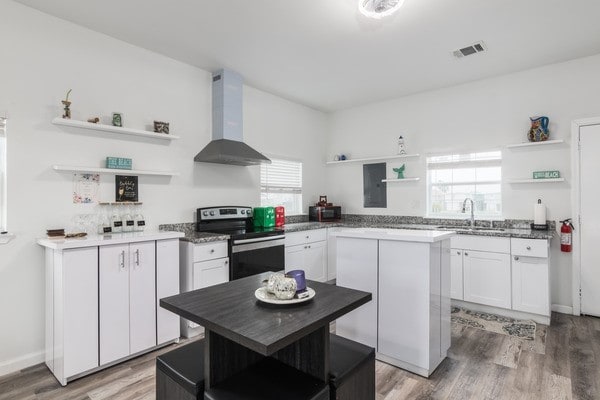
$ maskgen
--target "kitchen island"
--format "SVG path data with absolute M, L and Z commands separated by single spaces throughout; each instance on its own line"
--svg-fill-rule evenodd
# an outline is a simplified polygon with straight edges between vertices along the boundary
M 228 382 L 235 376 L 241 376 L 262 360 L 269 358 L 296 369 L 299 377 L 308 375 L 320 385 L 329 399 L 327 385 L 330 373 L 329 358 L 329 323 L 370 301 L 372 297 L 370 293 L 307 280 L 307 285 L 316 291 L 316 296 L 306 303 L 276 306 L 259 302 L 254 295 L 255 291 L 270 274 L 264 273 L 162 299 L 160 306 L 205 327 L 204 387 L 208 397 L 227 390 Z M 291 382 L 289 391 L 299 389 Z M 279 398 L 287 398 L 285 392 Z M 253 386 L 261 386 L 257 381 Z
M 380 360 L 426 377 L 430 375 L 444 359 L 450 346 L 450 238 L 456 233 L 451 231 L 362 228 L 342 228 L 335 233 L 337 244 L 337 285 L 373 293 L 373 301 L 337 320 L 336 329 L 338 334 L 377 349 L 376 357 Z

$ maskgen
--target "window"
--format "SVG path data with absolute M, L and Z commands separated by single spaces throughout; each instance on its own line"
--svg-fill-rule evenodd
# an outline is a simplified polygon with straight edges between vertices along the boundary
M 295 215 L 302 214 L 302 163 L 295 161 L 279 159 L 271 159 L 272 164 L 261 164 L 261 171 L 260 179 L 261 187 L 261 206 L 284 206 L 286 211 L 286 215 Z
M 470 197 L 474 202 L 475 216 L 480 217 L 497 218 L 502 216 L 501 193 L 501 151 L 496 151 L 465 154 L 457 154 L 427 157 L 428 199 L 428 217 L 455 217 L 464 218 L 462 211 L 463 200 Z
M 5 175 L 6 167 L 6 145 L 5 141 L 6 131 L 6 118 L 0 116 L 0 230 L 2 231 L 6 230 L 6 179 Z

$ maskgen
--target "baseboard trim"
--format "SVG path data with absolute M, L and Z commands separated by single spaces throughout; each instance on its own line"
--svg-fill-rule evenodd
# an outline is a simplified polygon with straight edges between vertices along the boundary
M 7 375 L 21 370 L 25 368 L 30 367 L 37 364 L 43 363 L 45 359 L 45 351 L 41 351 L 37 352 L 28 354 L 12 359 L 6 361 L 0 362 L 0 376 Z
M 562 305 L 558 304 L 552 304 L 551 307 L 551 311 L 561 313 L 573 315 L 573 307 L 569 306 Z

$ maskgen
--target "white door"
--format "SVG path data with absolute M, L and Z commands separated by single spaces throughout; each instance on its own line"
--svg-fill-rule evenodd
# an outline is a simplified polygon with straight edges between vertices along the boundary
M 180 334 L 179 316 L 159 306 L 160 299 L 179 294 L 179 239 L 169 239 L 165 240 L 158 240 L 156 243 L 156 291 L 157 323 L 157 344 L 161 344 L 179 338 Z
M 99 333 L 100 363 L 102 365 L 130 355 L 129 330 L 129 245 L 125 245 L 117 245 L 99 246 Z
M 464 296 L 465 301 L 509 309 L 511 308 L 511 267 L 510 256 L 507 254 L 465 250 L 463 254 Z
M 98 247 L 91 247 L 87 248 L 66 250 L 63 253 L 63 281 L 64 331 L 64 350 L 63 354 L 64 366 L 64 377 L 70 377 L 98 366 Z
M 224 283 L 229 281 L 229 258 L 220 258 L 213 260 L 193 263 L 193 288 L 194 290 L 208 287 L 219 284 Z
M 547 316 L 550 316 L 549 291 L 548 262 L 548 258 L 543 258 L 514 256 L 512 263 L 512 295 L 513 309 Z
M 285 271 L 287 272 L 291 270 L 301 269 L 305 270 L 305 251 L 307 247 L 306 243 L 301 245 L 290 246 L 285 248 Z
M 581 243 L 580 247 L 581 257 L 581 314 L 600 316 L 600 260 L 597 247 L 600 240 L 600 207 L 598 207 L 598 201 L 600 197 L 600 185 L 598 185 L 598 173 L 600 169 L 600 130 L 600 125 L 580 127 L 580 206 L 581 220 L 580 233 Z
M 304 253 L 304 267 L 306 279 L 322 282 L 327 280 L 326 266 L 327 256 L 327 241 L 320 241 L 318 242 L 309 243 Z
M 156 346 L 156 295 L 155 284 L 156 280 L 155 259 L 155 241 L 149 241 L 130 244 L 129 251 L 130 278 L 129 283 L 130 334 L 130 353 L 134 354 L 143 350 Z
M 451 299 L 463 300 L 463 250 L 459 249 L 451 249 L 450 266 L 451 264 Z
M 373 239 L 362 239 L 337 237 L 337 285 L 372 293 L 372 300 L 338 319 L 336 323 L 336 333 L 340 335 L 377 349 L 378 277 L 378 241 Z

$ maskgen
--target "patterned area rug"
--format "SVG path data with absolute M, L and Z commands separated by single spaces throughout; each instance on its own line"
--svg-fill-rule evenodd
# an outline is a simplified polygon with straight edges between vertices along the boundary
M 458 307 L 452 307 L 451 314 L 451 322 L 460 324 L 475 328 L 502 334 L 528 340 L 534 340 L 536 332 L 536 322 L 529 320 L 518 320 L 488 313 L 473 311 Z

